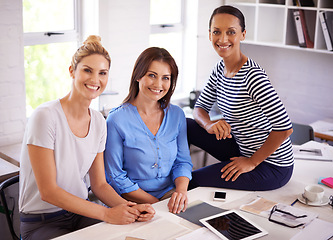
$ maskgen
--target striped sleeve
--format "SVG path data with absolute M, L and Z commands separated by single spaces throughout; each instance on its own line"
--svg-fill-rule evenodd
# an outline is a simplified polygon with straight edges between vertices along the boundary
M 219 65 L 222 63 L 220 62 L 219 61 L 213 69 L 211 73 L 208 81 L 202 92 L 196 102 L 195 107 L 199 107 L 203 109 L 207 112 L 211 112 L 210 111 L 214 103 L 216 102 L 217 98 L 217 87 L 218 71 Z
M 283 104 L 275 90 L 271 84 L 264 70 L 259 68 L 252 68 L 248 73 L 247 78 L 248 82 L 247 87 L 248 85 L 248 91 L 251 98 L 258 104 L 269 121 L 272 127 L 272 131 L 283 131 L 291 129 L 292 125 L 285 108 Z

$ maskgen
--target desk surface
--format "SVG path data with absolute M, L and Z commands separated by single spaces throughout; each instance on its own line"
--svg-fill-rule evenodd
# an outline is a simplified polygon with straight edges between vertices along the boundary
M 14 144 L 6 146 L 1 146 L 0 149 L 0 157 L 6 160 L 19 167 L 20 156 L 22 143 L 16 143 L 18 144 Z
M 18 174 L 19 172 L 19 167 L 15 165 L 0 157 L 0 182 L 1 182 L 13 176 Z
M 333 119 L 326 119 L 324 120 L 320 120 L 310 124 L 312 127 L 314 131 L 314 136 L 327 141 L 333 141 Z
M 226 209 L 238 209 L 240 205 L 246 203 L 245 201 L 258 195 L 277 202 L 290 205 L 303 190 L 306 185 L 311 184 L 317 184 L 319 177 L 325 177 L 332 176 L 333 172 L 333 162 L 329 162 L 306 160 L 295 160 L 295 168 L 291 181 L 282 188 L 271 191 L 257 192 L 224 189 L 227 193 L 227 201 L 223 203 L 219 202 L 213 201 L 213 193 L 216 188 L 207 188 L 201 187 L 188 192 L 189 203 L 199 200 L 204 201 L 212 205 Z M 156 211 L 156 215 L 154 219 L 147 223 L 142 223 L 136 222 L 129 225 L 114 225 L 105 223 L 101 223 L 57 238 L 59 240 L 72 239 L 108 239 L 112 240 L 121 239 L 125 240 L 127 236 L 149 239 L 173 239 L 191 232 L 200 227 L 168 212 L 167 205 L 168 199 L 153 205 Z M 242 212 L 243 215 L 252 220 L 270 233 L 266 236 L 259 239 L 289 239 L 302 230 L 289 228 L 270 222 L 265 218 L 244 212 Z M 294 206 L 308 211 L 312 211 L 319 214 L 318 218 L 333 223 L 333 210 L 331 206 L 327 205 L 320 207 L 315 207 L 307 206 L 297 202 Z M 326 186 L 322 186 L 325 190 L 325 195 L 329 196 L 333 194 L 333 189 Z

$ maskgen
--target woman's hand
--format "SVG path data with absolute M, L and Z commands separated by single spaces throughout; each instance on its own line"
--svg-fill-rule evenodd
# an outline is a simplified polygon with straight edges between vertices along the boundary
M 168 207 L 170 212 L 179 214 L 182 210 L 184 212 L 187 208 L 188 202 L 187 191 L 175 191 L 172 195 L 168 203 Z
M 154 217 L 155 213 L 155 211 L 153 207 L 149 204 L 138 204 L 132 207 L 136 209 L 140 212 L 140 214 L 136 220 L 142 222 L 148 221 L 152 219 Z
M 229 181 L 232 177 L 232 181 L 234 181 L 243 173 L 249 172 L 253 170 L 256 166 L 251 160 L 251 159 L 246 157 L 240 156 L 242 157 L 234 157 L 230 159 L 231 161 L 230 163 L 224 166 L 221 170 L 222 174 L 221 178 L 223 178 L 226 180 L 224 181 Z
M 223 139 L 230 138 L 232 137 L 231 132 L 231 126 L 224 120 L 219 120 L 217 121 L 212 121 L 204 126 L 204 127 L 209 134 L 214 134 L 216 135 L 216 139 L 219 140 Z
M 135 208 L 136 204 L 134 203 L 129 202 L 126 204 L 120 204 L 114 207 L 110 208 L 106 208 L 105 213 L 103 220 L 104 221 L 108 223 L 121 225 L 128 224 L 135 222 L 139 217 L 140 216 L 140 212 L 139 210 Z

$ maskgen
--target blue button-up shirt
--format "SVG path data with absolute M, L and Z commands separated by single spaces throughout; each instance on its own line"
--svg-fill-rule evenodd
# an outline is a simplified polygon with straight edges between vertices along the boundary
M 191 179 L 192 164 L 187 141 L 186 124 L 185 116 L 182 110 L 177 106 L 170 104 L 164 111 L 164 117 L 161 125 L 156 135 L 153 135 L 143 121 L 135 106 L 127 103 L 117 108 L 111 110 L 107 119 L 107 135 L 106 148 L 104 154 L 106 173 L 106 178 L 109 184 L 120 194 L 131 192 L 139 188 L 158 198 L 162 197 L 165 193 L 175 187 L 174 181 L 177 177 L 184 176 Z

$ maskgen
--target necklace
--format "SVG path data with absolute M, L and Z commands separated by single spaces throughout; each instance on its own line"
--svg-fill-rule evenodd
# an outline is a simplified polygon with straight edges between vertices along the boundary
M 153 152 L 154 152 L 155 158 L 155 163 L 150 167 L 153 169 L 158 167 L 159 166 L 158 163 L 158 154 L 157 150 L 158 148 L 159 150 L 158 144 L 158 140 L 155 135 L 154 140 L 156 140 L 157 148 L 157 149 L 154 149 L 152 142 L 146 129 L 144 127 L 145 133 L 146 131 L 146 136 L 147 136 L 151 147 Z

